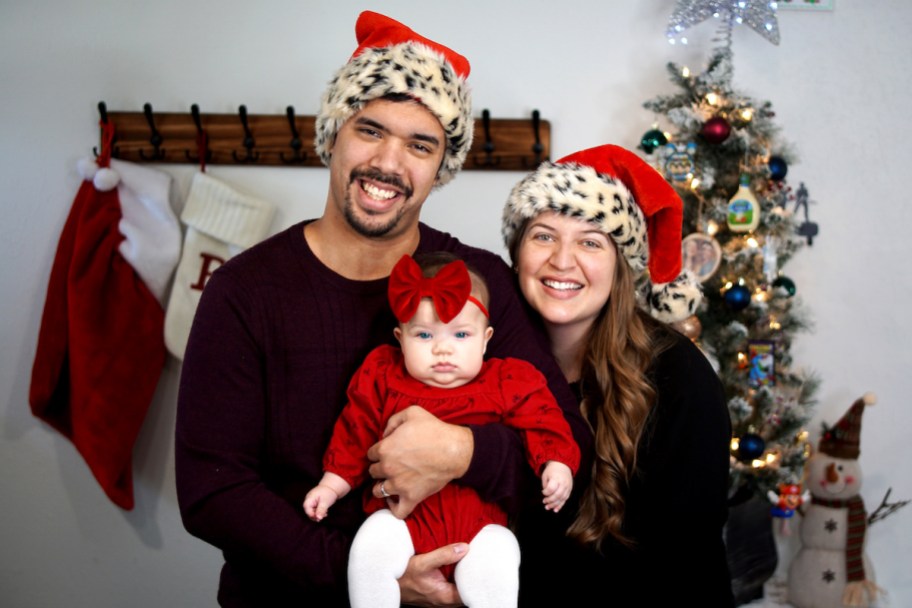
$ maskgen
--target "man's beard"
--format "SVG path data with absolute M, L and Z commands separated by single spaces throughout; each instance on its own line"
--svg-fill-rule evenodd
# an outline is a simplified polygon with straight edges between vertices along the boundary
M 382 237 L 391 232 L 399 223 L 407 209 L 404 205 L 397 212 L 394 217 L 384 224 L 371 224 L 355 215 L 350 188 L 346 194 L 345 203 L 343 209 L 344 216 L 349 225 L 360 235 L 371 238 Z M 369 179 L 396 187 L 401 191 L 406 200 L 410 199 L 413 194 L 413 190 L 404 185 L 398 177 L 386 175 L 375 169 L 354 169 L 351 174 L 349 184 L 357 187 L 356 182 L 360 179 Z

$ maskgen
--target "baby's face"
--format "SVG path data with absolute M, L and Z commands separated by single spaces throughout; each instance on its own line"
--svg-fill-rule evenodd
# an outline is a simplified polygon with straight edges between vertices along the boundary
M 443 388 L 455 388 L 470 382 L 480 371 L 486 346 L 494 330 L 488 326 L 488 319 L 474 303 L 468 301 L 459 314 L 448 323 L 441 322 L 430 299 L 426 298 L 421 301 L 414 317 L 407 323 L 395 329 L 395 334 L 400 343 L 407 370 L 412 377 L 428 385 Z

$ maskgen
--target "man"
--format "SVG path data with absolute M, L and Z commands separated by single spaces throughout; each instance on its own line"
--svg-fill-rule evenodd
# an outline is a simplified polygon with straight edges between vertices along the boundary
M 496 255 L 470 247 L 419 222 L 420 209 L 432 188 L 448 182 L 461 167 L 471 144 L 473 124 L 465 80 L 470 66 L 462 56 L 379 14 L 364 12 L 355 26 L 359 47 L 331 82 L 317 119 L 317 149 L 331 173 L 324 215 L 310 222 L 302 222 L 233 258 L 212 275 L 199 305 L 186 352 L 180 388 L 176 446 L 178 496 L 185 525 L 191 533 L 222 549 L 225 557 L 218 597 L 223 606 L 346 606 L 345 568 L 352 536 L 363 519 L 359 492 L 351 492 L 322 523 L 309 521 L 301 506 L 306 491 L 322 476 L 322 458 L 352 374 L 372 347 L 392 341 L 395 322 L 386 300 L 387 277 L 403 253 L 450 250 L 483 273 L 491 289 L 491 319 L 495 330 L 488 356 L 516 356 L 529 360 L 545 373 L 579 440 L 588 440 L 585 425 L 539 333 L 531 327 L 513 288 L 512 273 Z M 386 437 L 371 449 L 374 496 L 387 497 L 394 514 L 404 518 L 418 502 L 452 480 L 473 487 L 485 498 L 515 511 L 526 470 L 518 436 L 504 426 L 460 427 L 443 423 L 415 406 L 390 421 Z M 400 582 L 404 602 L 425 605 L 459 605 L 458 593 L 437 569 L 460 559 L 468 545 L 461 543 L 413 558 Z

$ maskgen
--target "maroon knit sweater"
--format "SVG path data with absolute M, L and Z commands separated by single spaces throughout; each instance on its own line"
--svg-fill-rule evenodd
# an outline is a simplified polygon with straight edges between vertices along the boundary
M 184 523 L 189 532 L 221 549 L 225 557 L 218 597 L 223 606 L 347 606 L 345 569 L 350 542 L 363 517 L 360 491 L 353 491 L 335 505 L 326 520 L 318 524 L 307 519 L 301 507 L 306 491 L 322 477 L 321 461 L 352 373 L 377 344 L 392 343 L 395 320 L 387 305 L 387 280 L 351 281 L 322 266 L 306 244 L 302 222 L 231 259 L 211 276 L 200 302 L 187 346 L 180 386 L 176 438 L 177 493 Z M 487 356 L 526 358 L 542 371 L 565 413 L 586 458 L 591 452 L 591 438 L 574 399 L 548 352 L 545 338 L 532 324 L 515 290 L 512 273 L 499 256 L 466 245 L 422 224 L 418 252 L 444 250 L 456 253 L 486 277 L 491 293 L 490 319 L 495 330 Z M 476 488 L 485 500 L 500 502 L 510 512 L 519 507 L 518 495 L 533 488 L 517 434 L 500 424 L 474 428 L 475 450 L 470 469 L 461 482 Z

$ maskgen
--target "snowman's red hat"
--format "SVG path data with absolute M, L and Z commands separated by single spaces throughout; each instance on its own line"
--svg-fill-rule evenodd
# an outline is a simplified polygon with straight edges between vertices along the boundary
M 860 454 L 860 438 L 862 415 L 866 406 L 876 404 L 876 396 L 870 392 L 855 401 L 849 409 L 833 427 L 826 428 L 824 433 L 820 440 L 818 448 L 820 452 L 834 457 L 846 459 L 857 459 Z

